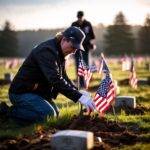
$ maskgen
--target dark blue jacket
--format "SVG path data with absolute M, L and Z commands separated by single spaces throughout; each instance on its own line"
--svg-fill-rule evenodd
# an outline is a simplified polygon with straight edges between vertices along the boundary
M 84 41 L 83 42 L 83 46 L 85 50 L 85 51 L 89 51 L 88 50 L 93 48 L 93 46 L 90 42 L 90 40 L 91 40 L 95 39 L 95 35 L 93 29 L 93 28 L 90 22 L 84 19 L 81 25 L 78 20 L 74 22 L 73 22 L 71 26 L 74 26 L 79 28 L 84 32 L 86 36 Z
M 57 96 L 59 92 L 75 102 L 81 97 L 81 94 L 72 83 L 68 77 L 65 70 L 65 60 L 61 50 L 60 45 L 56 39 L 51 39 L 47 41 L 42 43 L 33 49 L 20 68 L 11 84 L 9 91 L 11 93 L 19 94 L 26 93 L 34 93 L 41 96 L 46 99 L 49 100 L 53 98 L 55 99 Z

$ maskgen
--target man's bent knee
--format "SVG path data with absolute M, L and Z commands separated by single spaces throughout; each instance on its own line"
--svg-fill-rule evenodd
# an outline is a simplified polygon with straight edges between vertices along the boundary
M 56 117 L 57 115 L 56 110 L 54 108 L 51 104 L 49 104 L 49 108 L 45 109 L 44 112 L 43 112 L 41 117 L 43 118 L 41 119 L 45 119 L 47 116 L 52 117 Z

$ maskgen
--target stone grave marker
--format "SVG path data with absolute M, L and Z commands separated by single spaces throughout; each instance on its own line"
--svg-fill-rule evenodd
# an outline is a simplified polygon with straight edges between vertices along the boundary
M 136 98 L 133 96 L 117 96 L 116 99 L 115 103 L 115 107 L 119 107 L 126 106 L 132 108 L 136 108 Z
M 4 76 L 4 80 L 9 81 L 7 82 L 11 82 L 13 79 L 13 74 L 11 73 L 5 73 Z
M 147 78 L 141 78 L 139 79 L 138 80 L 138 85 L 148 85 L 149 83 L 149 79 Z
M 128 114 L 132 112 L 136 107 L 136 98 L 133 96 L 117 96 L 116 99 L 114 107 L 116 112 L 117 113 L 121 113 L 121 110 L 126 110 L 124 111 Z
M 94 136 L 92 132 L 85 131 L 73 130 L 62 130 L 64 131 L 60 131 L 53 135 L 51 141 L 51 145 L 52 149 L 57 150 L 89 150 L 93 148 L 94 146 Z

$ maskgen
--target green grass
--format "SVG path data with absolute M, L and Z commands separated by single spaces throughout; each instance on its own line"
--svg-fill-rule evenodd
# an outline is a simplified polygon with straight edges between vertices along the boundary
M 70 122 L 73 115 L 77 115 L 79 113 L 80 109 L 78 102 L 77 104 L 76 104 L 64 96 L 60 94 L 55 101 L 60 110 L 60 114 L 59 118 L 47 118 L 47 121 L 43 124 L 41 124 L 42 127 L 47 129 L 50 127 L 54 127 L 59 128 L 63 124 L 65 128 L 69 122 Z M 123 112 L 119 115 L 118 116 L 119 123 L 120 122 L 126 123 L 128 128 L 129 126 L 133 124 L 137 124 L 142 132 L 141 138 L 149 138 L 150 136 L 148 133 L 150 132 L 150 111 L 146 111 L 145 111 L 144 115 L 127 115 Z M 137 104 L 137 105 L 141 105 L 147 108 L 147 110 L 150 108 L 150 86 L 146 85 L 148 86 L 139 86 L 136 90 L 131 88 L 130 86 L 120 86 L 120 91 L 119 95 L 127 95 L 136 96 Z M 6 124 L 4 123 L 0 123 L 0 137 L 20 137 L 24 135 L 30 135 L 36 132 L 37 128 L 37 124 L 27 127 L 19 127 L 14 123 L 10 121 L 11 122 Z M 109 65 L 114 79 L 119 80 L 128 78 L 129 74 L 129 72 L 124 72 L 120 71 L 121 69 L 121 64 L 112 63 Z M 0 101 L 5 101 L 10 105 L 11 105 L 8 99 L 8 91 L 9 85 L 4 85 L 6 86 L 0 86 Z M 143 64 L 142 65 L 138 65 L 136 69 L 137 71 L 137 76 L 140 78 L 150 77 L 150 72 L 144 69 Z M 131 149 L 146 149 L 150 147 L 150 144 L 142 143 L 138 143 L 132 146 L 126 146 L 120 148 L 126 150 Z M 99 85 L 101 77 L 98 73 L 93 74 L 93 79 L 91 83 L 90 82 L 90 87 L 94 87 Z M 75 73 L 75 68 L 72 64 L 67 70 L 68 76 L 73 80 L 77 79 L 76 78 Z M 3 78 L 3 74 L 7 72 L 13 73 L 14 74 L 17 72 L 18 68 L 12 69 L 14 70 L 9 69 L 9 70 L 4 69 L 4 66 L 0 66 L 0 78 Z M 109 114 L 106 115 L 106 116 L 108 120 L 115 120 L 114 116 Z M 94 96 L 94 95 L 96 91 L 89 92 Z
M 111 149 L 114 150 L 115 149 L 116 150 L 120 150 L 118 149 L 125 150 L 149 150 L 150 148 L 150 144 L 145 143 L 143 144 L 144 143 L 139 143 L 137 144 L 128 146 L 126 145 L 122 147 L 118 148 Z

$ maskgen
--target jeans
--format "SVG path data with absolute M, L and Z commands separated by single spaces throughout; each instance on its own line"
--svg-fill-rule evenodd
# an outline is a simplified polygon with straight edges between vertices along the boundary
M 45 99 L 37 95 L 32 93 L 20 94 L 11 94 L 13 93 L 9 94 L 9 97 L 12 104 L 12 107 L 11 105 L 9 116 L 17 121 L 22 122 L 26 122 L 30 123 L 41 122 L 45 120 L 47 116 L 57 116 L 58 114 L 58 109 L 54 102 L 53 101 L 51 102 L 46 101 Z

